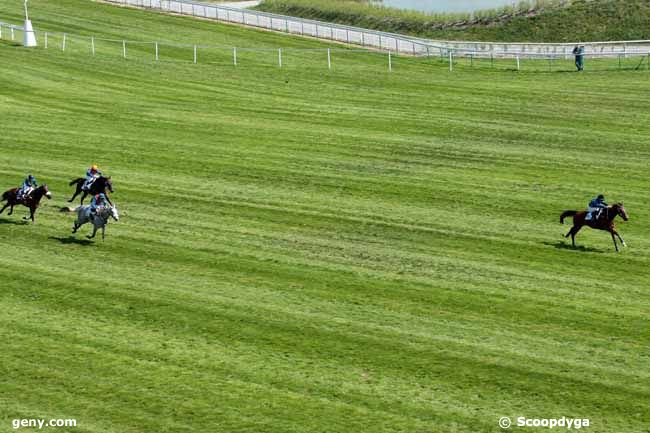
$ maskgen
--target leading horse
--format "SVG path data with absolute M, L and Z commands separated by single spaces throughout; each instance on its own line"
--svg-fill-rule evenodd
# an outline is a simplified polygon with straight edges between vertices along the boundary
M 625 248 L 626 244 L 624 240 L 617 231 L 613 220 L 619 215 L 624 221 L 628 221 L 629 217 L 622 203 L 618 203 L 601 211 L 601 215 L 597 219 L 586 220 L 588 212 L 584 211 L 566 211 L 559 217 L 562 225 L 566 217 L 572 216 L 574 225 L 565 237 L 571 236 L 573 245 L 575 248 L 575 237 L 580 230 L 585 226 L 598 230 L 608 231 L 611 235 L 617 252 L 619 252 L 619 248 L 615 238 L 617 237 Z
M 45 184 L 32 191 L 32 193 L 20 200 L 17 199 L 19 188 L 10 189 L 3 194 L 1 201 L 8 201 L 0 211 L 1 215 L 7 207 L 11 207 L 8 215 L 13 215 L 14 206 L 19 205 L 24 205 L 30 209 L 30 217 L 24 217 L 25 221 L 31 218 L 32 223 L 35 221 L 35 213 L 40 204 L 41 199 L 45 196 L 47 199 L 51 199 L 52 195 L 49 190 L 46 184 Z
M 101 193 L 105 194 L 109 204 L 113 205 L 107 192 L 114 193 L 111 177 L 106 177 L 100 176 L 92 183 L 88 191 L 84 191 L 82 187 L 85 181 L 85 178 L 78 178 L 71 181 L 69 185 L 76 185 L 76 190 L 72 197 L 68 202 L 72 202 L 77 196 L 83 192 L 80 203 L 82 205 L 85 198 L 89 195 L 94 196 Z
M 98 230 L 102 229 L 102 241 L 105 237 L 105 228 L 108 223 L 110 218 L 113 218 L 116 222 L 119 221 L 119 215 L 117 207 L 113 206 L 100 208 L 94 216 L 91 216 L 90 206 L 81 206 L 76 209 L 77 214 L 77 218 L 74 224 L 72 233 L 75 234 L 80 227 L 89 222 L 93 225 L 93 234 L 86 237 L 90 239 L 95 237 Z

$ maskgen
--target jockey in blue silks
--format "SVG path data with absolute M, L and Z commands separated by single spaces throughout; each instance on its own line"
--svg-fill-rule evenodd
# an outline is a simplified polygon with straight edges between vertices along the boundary
M 106 197 L 104 193 L 101 193 L 94 196 L 91 201 L 90 208 L 91 217 L 92 217 L 96 214 L 98 209 L 108 206 L 108 202 Z
M 17 199 L 22 200 L 28 197 L 34 189 L 38 186 L 35 177 L 30 173 L 17 192 Z
M 593 219 L 597 220 L 600 216 L 602 209 L 606 209 L 609 207 L 607 203 L 605 203 L 605 199 L 604 195 L 600 194 L 594 199 L 589 202 L 588 209 L 588 213 L 586 217 L 588 221 Z

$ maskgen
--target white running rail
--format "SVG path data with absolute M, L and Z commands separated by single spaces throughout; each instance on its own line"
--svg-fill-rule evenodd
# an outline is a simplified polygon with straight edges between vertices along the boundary
M 453 56 L 460 57 L 470 56 L 475 57 L 537 58 L 542 57 L 569 58 L 576 43 L 508 43 L 486 42 L 466 42 L 423 39 L 409 36 L 282 15 L 185 0 L 106 0 L 112 3 L 222 21 L 294 34 L 313 37 L 405 54 L 424 56 L 439 55 L 446 58 L 451 50 Z M 650 40 L 636 41 L 592 42 L 580 43 L 585 46 L 585 54 L 591 57 L 634 56 L 650 54 Z

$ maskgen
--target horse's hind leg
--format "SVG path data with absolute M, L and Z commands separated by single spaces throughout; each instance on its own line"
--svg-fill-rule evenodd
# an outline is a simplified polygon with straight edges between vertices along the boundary
M 89 192 L 84 191 L 82 196 L 81 198 L 80 205 L 83 205 L 83 202 L 86 197 L 87 197 L 88 193 Z
M 12 205 L 14 204 L 10 205 L 10 210 L 8 214 L 10 217 L 13 213 L 14 209 L 14 205 Z
M 1 210 L 0 208 L 0 214 L 1 214 L 5 211 L 8 206 L 9 208 L 9 203 L 6 203 L 4 207 L 3 206 Z

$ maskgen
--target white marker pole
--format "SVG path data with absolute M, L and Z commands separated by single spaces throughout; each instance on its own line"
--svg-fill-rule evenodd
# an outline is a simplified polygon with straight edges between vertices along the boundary
M 388 64 L 389 72 L 392 72 L 392 54 L 390 50 L 388 52 Z
M 62 51 L 65 51 L 67 35 L 66 33 L 63 34 L 62 45 Z
M 279 67 L 282 68 L 282 50 L 280 47 L 278 50 L 278 57 Z
M 519 55 L 516 56 L 517 66 L 517 70 L 520 71 L 520 59 Z
M 48 34 L 49 33 L 45 32 L 44 39 L 44 48 L 47 49 L 48 47 Z
M 237 66 L 237 49 L 235 46 L 233 49 L 233 62 L 234 66 Z
M 123 58 L 126 59 L 126 42 L 127 41 L 123 40 Z
M 197 47 L 195 44 L 193 48 L 194 52 L 193 59 L 193 63 L 196 64 L 197 62 Z
M 95 42 L 94 37 L 95 36 L 91 37 L 91 50 L 93 57 L 95 54 Z
M 37 43 L 34 31 L 32 25 L 31 21 L 28 16 L 27 1 L 29 0 L 24 0 L 25 15 L 24 30 L 23 45 L 26 47 L 33 47 L 37 46 Z
M 155 43 L 155 61 L 159 61 L 159 45 L 157 41 Z
M 452 72 L 453 72 L 453 51 L 450 50 L 449 53 L 449 71 Z
M 331 50 L 329 47 L 327 50 L 328 69 L 332 70 L 331 69 Z

